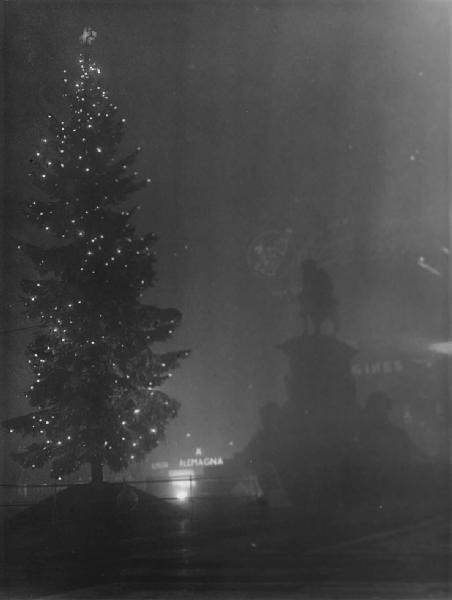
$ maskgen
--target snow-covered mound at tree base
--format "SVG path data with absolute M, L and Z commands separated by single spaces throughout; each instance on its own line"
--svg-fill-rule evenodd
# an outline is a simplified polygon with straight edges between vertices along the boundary
M 11 535 L 27 533 L 37 535 L 42 532 L 54 537 L 60 547 L 91 541 L 102 539 L 104 545 L 114 544 L 122 538 L 135 534 L 157 533 L 171 528 L 172 524 L 183 516 L 179 508 L 135 488 L 121 484 L 105 483 L 96 486 L 91 484 L 74 486 L 40 502 L 16 515 L 6 523 L 6 532 Z

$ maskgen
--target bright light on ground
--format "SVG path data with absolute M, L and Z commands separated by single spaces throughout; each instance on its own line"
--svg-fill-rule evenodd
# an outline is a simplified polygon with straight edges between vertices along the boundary
M 171 481 L 171 485 L 175 498 L 182 502 L 186 500 L 191 496 L 192 488 L 195 487 L 196 483 L 192 478 L 194 477 L 194 471 L 185 469 L 179 469 L 175 470 L 170 470 L 169 474 Z

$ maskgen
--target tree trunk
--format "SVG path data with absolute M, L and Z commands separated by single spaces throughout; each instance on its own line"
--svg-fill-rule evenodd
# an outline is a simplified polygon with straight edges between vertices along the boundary
M 99 459 L 93 459 L 91 462 L 91 482 L 94 484 L 101 484 L 103 481 L 103 466 Z

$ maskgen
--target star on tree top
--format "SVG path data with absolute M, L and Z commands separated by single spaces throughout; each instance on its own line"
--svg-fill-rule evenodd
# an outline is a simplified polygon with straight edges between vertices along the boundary
M 96 38 L 97 36 L 97 32 L 92 29 L 92 27 L 88 26 L 86 27 L 85 27 L 82 33 L 79 38 L 81 45 L 86 46 L 90 46 Z

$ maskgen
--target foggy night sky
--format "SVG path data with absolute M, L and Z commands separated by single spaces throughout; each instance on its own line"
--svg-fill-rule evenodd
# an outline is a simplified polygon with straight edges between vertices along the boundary
M 28 160 L 48 111 L 60 112 L 62 69 L 75 73 L 80 32 L 89 24 L 99 33 L 92 52 L 104 75 L 104 84 L 127 120 L 123 154 L 140 144 L 143 148 L 137 168 L 153 182 L 140 196 L 139 231 L 159 234 L 157 271 L 159 282 L 148 298 L 164 306 L 173 305 L 183 312 L 183 322 L 174 339 L 175 348 L 192 348 L 192 356 L 173 376 L 171 390 L 182 404 L 182 412 L 169 431 L 169 441 L 189 431 L 203 446 L 221 449 L 232 439 L 239 448 L 247 442 L 258 422 L 258 408 L 269 401 L 284 402 L 286 363 L 276 346 L 301 331 L 297 302 L 291 296 L 274 293 L 300 285 L 296 264 L 283 278 L 259 278 L 247 264 L 247 251 L 260 233 L 291 227 L 297 256 L 305 256 L 309 246 L 325 256 L 341 302 L 341 338 L 357 340 L 393 336 L 411 340 L 437 340 L 445 336 L 444 296 L 447 277 L 439 278 L 416 266 L 420 255 L 438 268 L 445 266 L 441 246 L 448 246 L 448 111 L 449 63 L 448 18 L 446 2 L 217 2 L 92 2 L 10 2 L 6 9 L 7 204 L 17 231 L 22 228 L 14 209 L 16 198 L 26 193 Z M 18 340 L 16 361 L 23 360 Z

